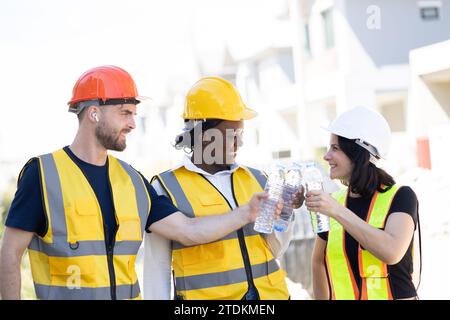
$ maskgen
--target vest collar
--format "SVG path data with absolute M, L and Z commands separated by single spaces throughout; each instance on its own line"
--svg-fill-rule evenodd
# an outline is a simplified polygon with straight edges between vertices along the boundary
M 193 163 L 188 155 L 185 155 L 182 160 L 180 164 L 175 167 L 174 170 L 175 170 L 181 167 L 185 167 L 189 171 L 201 174 L 205 176 L 210 176 L 210 177 L 226 175 L 230 175 L 237 170 L 240 166 L 239 164 L 235 163 L 231 166 L 229 170 L 225 170 L 217 172 L 214 174 L 209 173 L 205 171 L 198 167 Z

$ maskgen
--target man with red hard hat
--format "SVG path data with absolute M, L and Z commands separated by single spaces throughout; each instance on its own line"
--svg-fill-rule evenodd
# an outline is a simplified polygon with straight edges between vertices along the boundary
M 54 152 L 31 158 L 20 172 L 17 190 L 6 221 L 6 228 L 0 255 L 0 293 L 3 299 L 20 299 L 20 266 L 23 253 L 28 248 L 36 296 L 41 299 L 139 299 L 141 296 L 135 268 L 136 255 L 141 244 L 144 232 L 154 232 L 188 246 L 217 240 L 255 220 L 260 202 L 264 194 L 255 194 L 249 204 L 222 215 L 204 218 L 188 218 L 177 209 L 168 198 L 158 195 L 146 179 L 130 165 L 108 154 L 108 150 L 123 151 L 126 147 L 126 137 L 136 126 L 134 118 L 140 99 L 134 80 L 125 70 L 114 66 L 104 66 L 91 69 L 84 73 L 75 84 L 72 98 L 69 102 L 69 111 L 78 114 L 79 128 L 72 144 Z

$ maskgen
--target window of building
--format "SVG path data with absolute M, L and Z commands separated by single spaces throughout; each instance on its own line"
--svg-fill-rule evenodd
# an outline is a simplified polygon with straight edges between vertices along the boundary
M 277 62 L 283 72 L 283 78 L 287 80 L 288 80 L 288 82 L 292 84 L 295 80 L 294 67 L 294 62 L 292 49 L 289 50 L 284 52 L 280 52 L 277 56 Z
M 421 18 L 424 20 L 438 20 L 439 18 L 439 8 L 437 7 L 428 7 L 424 8 L 420 8 Z
M 333 13 L 332 9 L 327 9 L 321 13 L 322 17 L 324 31 L 325 41 L 325 47 L 328 49 L 334 47 L 335 43 L 334 38 L 333 17 Z
M 422 19 L 422 20 L 427 21 L 438 20 L 440 17 L 440 9 L 442 5 L 442 1 L 436 0 L 438 1 L 418 1 L 418 6 L 420 11 L 420 15 Z
M 291 150 L 279 150 L 281 151 L 272 152 L 272 158 L 275 159 L 283 159 L 290 158 L 291 156 Z
M 380 106 L 380 111 L 387 121 L 393 133 L 394 132 L 402 132 L 406 131 L 406 121 L 405 104 L 403 100 L 395 101 L 389 103 L 385 103 Z
M 310 36 L 309 24 L 305 24 L 304 29 L 304 50 L 307 55 L 311 54 Z

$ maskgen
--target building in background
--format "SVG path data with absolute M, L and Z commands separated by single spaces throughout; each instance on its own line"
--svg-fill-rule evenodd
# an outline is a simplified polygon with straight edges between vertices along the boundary
M 449 146 L 450 130 L 450 61 L 448 57 L 450 56 L 450 41 L 445 41 L 411 51 L 410 57 L 411 67 L 411 87 L 409 93 L 409 102 L 408 107 L 411 132 L 414 136 L 417 142 L 417 156 L 419 166 L 426 168 L 431 169 L 440 175 L 448 175 L 448 161 L 450 154 Z
M 450 39 L 450 1 L 368 0 L 313 0 L 305 1 L 292 0 L 284 2 L 284 12 L 280 9 L 270 23 L 277 32 L 266 33 L 267 46 L 255 46 L 255 50 L 246 55 L 237 57 L 236 83 L 249 105 L 256 106 L 261 116 L 254 125 L 251 142 L 256 146 L 263 140 L 263 145 L 250 151 L 261 164 L 282 159 L 320 159 L 328 143 L 328 134 L 319 127 L 325 126 L 339 113 L 359 105 L 373 107 L 386 117 L 394 133 L 393 145 L 388 166 L 391 171 L 400 174 L 422 162 L 417 156 L 417 148 L 422 148 L 423 142 L 416 140 L 408 119 L 408 100 L 411 81 L 409 59 L 410 50 L 445 40 Z

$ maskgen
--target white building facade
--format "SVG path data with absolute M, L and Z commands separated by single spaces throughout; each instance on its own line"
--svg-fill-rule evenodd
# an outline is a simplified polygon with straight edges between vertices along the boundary
M 266 46 L 255 46 L 254 52 L 242 57 L 237 57 L 236 83 L 245 100 L 261 114 L 258 119 L 248 123 L 247 149 L 244 157 L 263 165 L 277 160 L 304 159 L 321 159 L 330 137 L 320 126 L 325 126 L 338 114 L 355 106 L 362 105 L 374 108 L 386 117 L 394 133 L 393 143 L 387 167 L 396 174 L 418 165 L 416 136 L 412 134 L 408 117 L 408 97 L 411 83 L 409 57 L 410 50 L 450 38 L 450 1 L 370 0 L 325 0 L 305 1 L 291 0 L 285 2 L 285 12 L 278 10 L 277 15 L 271 22 L 279 32 L 273 35 L 267 34 Z

